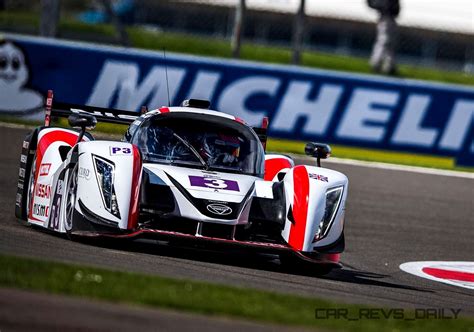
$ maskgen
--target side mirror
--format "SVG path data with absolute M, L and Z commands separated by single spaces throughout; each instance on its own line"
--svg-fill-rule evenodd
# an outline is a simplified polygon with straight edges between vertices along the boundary
M 83 130 L 87 129 L 91 130 L 95 128 L 97 121 L 94 115 L 86 113 L 73 113 L 68 117 L 68 121 L 70 126 L 75 128 L 79 128 Z
M 82 112 L 80 113 L 72 113 L 68 118 L 69 125 L 74 128 L 80 128 L 81 130 L 80 135 L 79 133 L 78 138 L 76 144 L 79 143 L 82 139 L 85 133 L 86 129 L 90 130 L 94 129 L 97 123 L 97 120 L 94 115 L 87 113 Z
M 326 159 L 330 157 L 331 153 L 331 147 L 327 144 L 320 143 L 314 142 L 310 142 L 306 144 L 305 149 L 305 154 L 317 158 L 317 163 L 319 167 L 321 167 L 320 160 L 321 159 Z

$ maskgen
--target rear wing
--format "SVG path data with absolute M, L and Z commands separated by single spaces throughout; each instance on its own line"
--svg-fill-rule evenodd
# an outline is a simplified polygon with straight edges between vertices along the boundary
M 119 124 L 130 124 L 143 113 L 147 111 L 146 107 L 142 107 L 142 113 L 123 110 L 82 105 L 59 102 L 53 100 L 54 95 L 52 90 L 48 90 L 45 106 L 45 120 L 44 125 L 50 127 L 51 117 L 65 117 L 65 118 L 74 113 L 85 112 L 93 114 L 96 118 L 98 122 L 114 123 Z

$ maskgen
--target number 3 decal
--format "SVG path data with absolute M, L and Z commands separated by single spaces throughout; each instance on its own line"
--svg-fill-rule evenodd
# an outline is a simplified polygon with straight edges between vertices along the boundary
M 219 189 L 231 191 L 239 191 L 239 186 L 237 182 L 233 180 L 219 179 L 205 177 L 199 176 L 189 176 L 190 185 L 194 187 L 202 187 L 215 189 Z
M 219 189 L 224 189 L 228 187 L 228 186 L 225 180 L 217 179 L 206 179 L 206 181 L 204 184 L 208 187 Z

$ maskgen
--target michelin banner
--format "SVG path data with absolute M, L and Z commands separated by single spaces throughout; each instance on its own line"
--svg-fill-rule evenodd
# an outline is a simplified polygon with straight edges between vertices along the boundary
M 8 35 L 0 44 L 0 113 L 31 117 L 38 116 L 43 97 L 48 89 L 54 90 L 56 100 L 66 102 L 138 111 L 143 104 L 152 109 L 168 104 L 166 77 L 168 77 L 171 104 L 175 105 L 188 98 L 209 99 L 212 108 L 238 116 L 251 124 L 259 124 L 264 116 L 270 117 L 270 136 L 308 141 L 320 141 L 339 144 L 456 157 L 460 164 L 472 164 L 474 152 L 474 88 L 466 87 L 319 70 L 291 66 L 269 65 L 258 63 L 169 54 L 164 58 L 161 52 L 146 51 L 13 35 Z

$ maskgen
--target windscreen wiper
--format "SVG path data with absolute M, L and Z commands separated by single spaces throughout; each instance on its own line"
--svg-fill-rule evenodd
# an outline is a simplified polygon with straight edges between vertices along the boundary
M 209 166 L 206 162 L 200 155 L 196 149 L 186 140 L 182 138 L 177 134 L 174 132 L 173 131 L 173 136 L 176 138 L 186 146 L 198 159 L 206 170 L 210 169 L 209 168 Z

